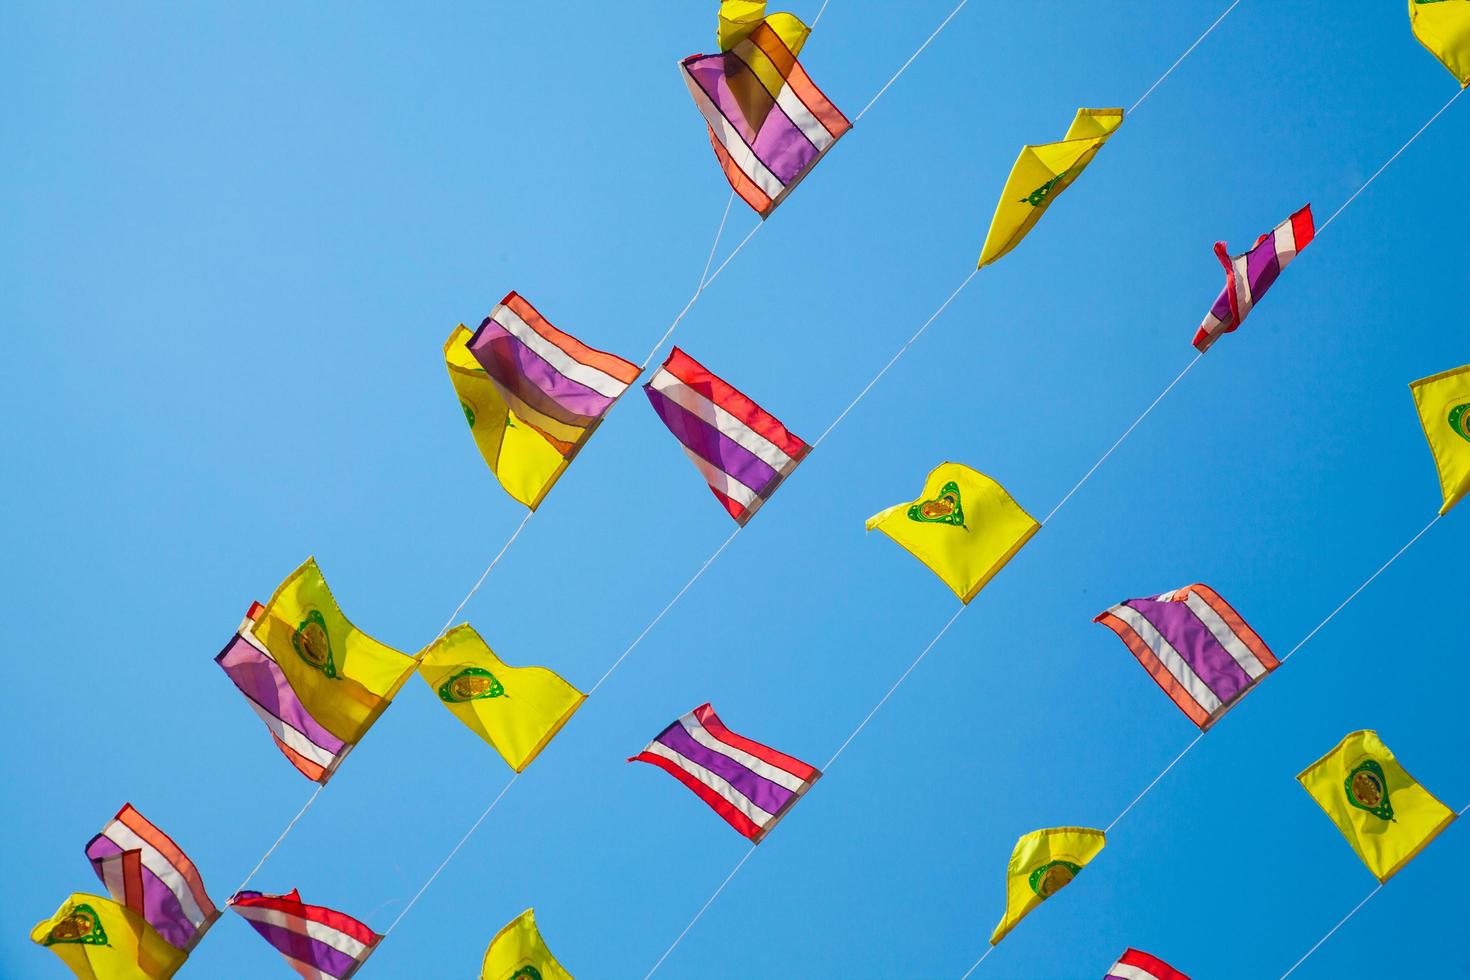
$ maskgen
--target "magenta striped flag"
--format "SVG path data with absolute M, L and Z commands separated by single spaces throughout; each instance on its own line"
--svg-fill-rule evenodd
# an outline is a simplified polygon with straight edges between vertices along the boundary
M 196 866 L 170 838 L 140 814 L 131 804 L 125 804 L 112 820 L 86 845 L 85 852 L 98 876 L 114 900 L 142 916 L 170 944 L 188 953 L 219 917 L 219 911 L 211 902 Z
M 686 786 L 740 833 L 758 845 L 803 794 L 822 776 L 813 766 L 732 732 L 721 723 L 708 702 L 674 721 L 637 755 L 628 759 L 659 766 Z
M 644 388 L 653 407 L 707 481 L 713 493 L 739 525 L 744 526 L 810 451 L 810 447 L 747 397 L 717 377 L 676 347 Z
M 1174 969 L 1163 961 L 1147 953 L 1129 948 L 1109 970 L 1104 980 L 1191 980 L 1186 975 Z
M 241 891 L 230 899 L 229 905 L 286 958 L 289 965 L 306 980 L 346 980 L 353 975 L 372 952 L 381 937 L 364 924 L 345 914 L 323 907 L 304 904 L 295 889 L 284 895 L 269 895 L 253 891 Z
M 1281 272 L 1314 238 L 1313 218 L 1309 203 L 1270 232 L 1261 236 L 1250 250 L 1242 255 L 1230 256 L 1225 242 L 1217 242 L 1213 248 L 1225 270 L 1228 281 L 1196 333 L 1193 344 L 1202 354 L 1222 335 L 1237 329 L 1255 304 L 1276 280 Z

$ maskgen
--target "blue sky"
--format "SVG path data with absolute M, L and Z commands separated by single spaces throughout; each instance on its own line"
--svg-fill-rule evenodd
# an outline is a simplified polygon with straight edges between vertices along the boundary
M 727 194 L 675 61 L 713 45 L 713 1 L 634 9 L 562 4 L 72 5 L 20 2 L 0 13 L 0 80 L 5 86 L 1 319 L 7 327 L 2 641 L 11 663 L 0 812 L 9 884 L 0 897 L 0 974 L 21 979 L 64 972 L 25 935 L 71 891 L 97 888 L 80 849 L 129 800 L 190 852 L 220 904 L 310 794 L 212 660 L 251 602 L 313 553 L 356 624 L 405 651 L 428 642 L 521 517 L 476 455 L 441 365 L 442 339 L 514 288 L 587 343 L 639 360 L 693 291 Z M 361 975 L 472 977 L 491 934 L 529 905 L 558 957 L 580 977 L 641 977 L 743 852 L 746 843 L 665 774 L 623 762 L 675 716 L 709 699 L 733 729 L 820 765 L 952 612 L 953 596 L 863 518 L 916 493 L 933 464 L 954 458 L 996 477 L 1033 513 L 1044 515 L 1192 355 L 1189 338 L 1222 283 L 1211 243 L 1247 244 L 1308 200 L 1325 219 L 1454 92 L 1454 81 L 1411 37 L 1402 4 L 1245 0 L 1130 120 L 1022 247 L 983 274 L 827 440 L 531 768 Z M 1470 361 L 1464 318 L 1470 260 L 1456 175 L 1470 151 L 1470 106 L 1462 99 L 1338 219 L 985 592 L 691 931 L 659 976 L 958 977 L 980 953 L 1003 908 L 1003 868 L 1016 837 L 1040 826 L 1107 824 L 1195 731 L 1093 615 L 1116 601 L 1204 580 L 1222 592 L 1282 654 L 1434 514 L 1438 489 L 1406 383 Z M 1045 6 L 972 2 L 726 269 L 681 325 L 675 340 L 810 441 L 970 270 L 1017 147 L 1060 137 L 1078 106 L 1129 106 L 1226 4 L 1061 1 Z M 1006 940 L 976 978 L 1098 977 L 1126 945 L 1150 950 L 1197 978 L 1277 976 L 1373 887 L 1373 879 L 1293 777 L 1351 729 L 1375 727 L 1413 774 L 1455 808 L 1470 800 L 1462 695 L 1450 669 L 1466 651 L 1460 613 L 1466 514 L 1453 513 L 1236 710 L 1117 827 L 1096 863 Z M 620 403 L 464 614 L 508 662 L 546 664 L 587 688 L 730 531 L 731 523 L 640 395 Z M 413 681 L 254 882 L 386 925 L 508 778 L 505 766 Z M 1451 828 L 1295 975 L 1470 976 L 1459 881 L 1470 871 L 1470 833 Z M 951 0 L 833 0 L 802 60 L 832 100 L 854 115 L 952 7 Z M 289 976 L 278 955 L 231 915 L 198 948 L 183 976 Z M 755 222 L 736 205 L 725 249 Z

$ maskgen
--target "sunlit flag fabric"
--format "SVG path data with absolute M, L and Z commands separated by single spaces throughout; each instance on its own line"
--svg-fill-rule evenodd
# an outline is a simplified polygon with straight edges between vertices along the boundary
M 296 889 L 285 895 L 269 895 L 254 891 L 241 891 L 232 897 L 228 904 L 286 958 L 289 965 L 306 980 L 345 980 L 353 975 L 372 952 L 381 937 L 368 927 L 352 917 L 328 908 L 303 903 Z
M 993 263 L 1017 246 L 1036 224 L 1055 198 L 1076 180 L 1123 121 L 1124 109 L 1079 109 L 1063 140 L 1046 144 L 1024 146 L 1007 180 L 985 241 L 979 263 L 980 267 Z
M 573 980 L 572 976 L 553 956 L 540 934 L 536 924 L 533 909 L 527 909 L 500 930 L 491 941 L 486 951 L 481 970 L 481 980 Z
M 759 406 L 676 347 L 644 388 L 652 407 L 680 443 L 723 507 L 743 527 L 808 453 L 810 447 Z
M 77 893 L 71 895 L 52 917 L 36 925 L 31 932 L 31 941 L 51 950 L 81 980 L 169 980 L 186 960 L 188 954 L 168 943 L 139 913 L 109 899 L 89 894 Z
M 537 666 L 513 667 L 500 660 L 471 626 L 462 623 L 431 644 L 419 660 L 418 673 L 448 710 L 458 719 L 497 750 L 513 771 L 522 772 L 569 720 L 587 696 L 549 669 Z
M 1261 638 L 1217 592 L 1203 584 L 1194 584 L 1156 596 L 1123 601 L 1094 619 L 1114 631 L 1174 703 L 1202 730 L 1206 730 L 1280 663 Z
M 1163 961 L 1147 953 L 1129 948 L 1109 970 L 1103 980 L 1191 980 L 1186 975 L 1174 969 Z
M 86 846 L 85 853 L 112 898 L 140 915 L 172 945 L 187 952 L 193 948 L 219 915 L 194 864 L 168 836 L 145 818 L 129 803 Z
M 1409 0 L 1409 13 L 1412 30 L 1418 39 L 1455 77 L 1463 87 L 1470 86 L 1470 0 Z
M 1197 331 L 1193 341 L 1194 347 L 1203 354 L 1222 335 L 1236 330 L 1286 266 L 1312 241 L 1315 232 L 1311 207 L 1307 205 L 1269 232 L 1260 237 L 1248 252 L 1235 256 L 1229 255 L 1226 242 L 1215 242 L 1215 252 L 1226 273 L 1226 284 Z
M 1005 914 L 990 938 L 990 945 L 997 945 L 1027 914 L 1068 884 L 1105 846 L 1104 831 L 1086 828 L 1062 827 L 1034 831 L 1020 838 L 1012 854 L 1007 870 Z
M 637 755 L 627 760 L 646 762 L 664 769 L 697 795 L 738 832 L 758 845 L 822 774 L 814 767 L 735 733 L 724 727 L 708 702 L 685 715 L 667 727 Z
M 1439 514 L 1445 514 L 1470 492 L 1470 366 L 1464 366 L 1414 382 L 1410 386 L 1425 434 L 1437 467 L 1443 496 L 1443 505 Z
M 963 603 L 968 603 L 1030 539 L 1041 526 L 994 480 L 961 464 L 945 462 L 929 473 L 920 499 L 895 505 L 868 519 L 866 529 L 880 530 L 920 560 L 955 592 Z
M 1411 777 L 1373 730 L 1361 730 L 1348 734 L 1336 747 L 1296 777 L 1381 883 L 1389 880 L 1455 819 L 1455 813 Z

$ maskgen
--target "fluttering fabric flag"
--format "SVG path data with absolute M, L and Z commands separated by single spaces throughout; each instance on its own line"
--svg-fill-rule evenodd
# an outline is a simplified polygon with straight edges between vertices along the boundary
M 1194 584 L 1156 596 L 1123 601 L 1094 618 L 1117 634 L 1165 693 L 1202 731 L 1207 729 L 1280 663 L 1261 638 L 1218 593 L 1204 584 Z
M 170 944 L 188 953 L 221 914 L 210 899 L 196 866 L 168 836 L 141 815 L 131 804 L 127 804 L 85 847 L 86 856 L 113 899 L 140 915 Z
M 1411 777 L 1373 730 L 1361 730 L 1346 735 L 1337 746 L 1298 775 L 1298 779 L 1381 883 L 1387 882 L 1455 819 L 1455 813 Z
M 717 33 L 717 41 L 720 51 L 728 51 L 744 40 L 763 23 L 768 24 L 786 44 L 794 56 L 798 55 L 811 31 L 791 13 L 777 13 L 766 16 L 766 0 L 724 0 L 720 5 Z
M 967 605 L 1041 527 L 996 481 L 962 464 L 944 462 L 929 473 L 920 499 L 893 506 L 866 520 L 866 529 L 882 531 L 933 571 Z
M 743 200 L 764 218 L 770 215 L 852 125 L 811 80 L 796 58 L 808 32 L 804 24 L 788 13 L 765 18 L 747 32 L 751 10 L 746 4 L 740 21 L 721 16 L 720 43 L 734 42 L 719 54 L 690 56 L 681 62 L 682 75 L 697 106 L 707 124 L 712 147 L 730 185 Z
M 1193 340 L 1193 346 L 1203 354 L 1223 334 L 1235 331 L 1283 270 L 1313 239 L 1315 232 L 1311 208 L 1309 204 L 1259 238 L 1248 252 L 1235 256 L 1229 255 L 1226 242 L 1215 242 L 1214 250 L 1226 273 L 1226 284 L 1198 329 Z
M 52 917 L 37 924 L 29 935 L 33 942 L 51 950 L 81 980 L 169 980 L 187 959 L 187 954 L 169 943 L 137 912 L 109 899 L 89 894 L 77 893 L 71 895 Z
M 527 909 L 500 930 L 490 942 L 482 964 L 481 980 L 573 980 L 572 975 L 555 959 L 539 933 L 532 909 Z
M 1124 120 L 1124 110 L 1120 108 L 1094 109 L 1079 109 L 1063 140 L 1046 144 L 1024 146 L 1007 180 L 986 238 L 978 265 L 983 267 L 994 262 L 1016 247 L 1035 225 L 1055 198 L 1076 180 Z
M 1465 0 L 1409 0 L 1409 13 L 1412 29 L 1416 37 L 1455 77 L 1463 87 L 1470 86 L 1470 3 Z
M 472 627 L 462 623 L 434 642 L 419 659 L 418 673 L 445 706 L 457 718 L 495 749 L 515 772 L 523 772 L 586 699 L 586 695 L 547 668 L 536 666 L 514 667 L 501 661 Z
M 712 492 L 739 525 L 744 526 L 811 450 L 809 445 L 791 433 L 774 417 L 676 347 L 644 388 L 651 405 L 706 480 Z
M 1156 957 L 1130 947 L 1109 970 L 1103 980 L 1191 980 L 1187 976 Z
M 1443 497 L 1442 515 L 1447 513 L 1470 492 L 1470 364 L 1414 382 L 1410 386 L 1425 434 L 1435 461 L 1440 480 Z
M 284 895 L 269 895 L 254 891 L 240 891 L 227 903 L 286 958 L 289 965 L 306 980 L 348 980 L 371 954 L 381 937 L 364 924 L 348 915 L 323 907 L 303 903 L 296 889 Z
M 1068 884 L 1105 846 L 1104 831 L 1086 828 L 1062 827 L 1034 831 L 1021 837 L 1014 849 L 1008 866 L 1006 887 L 1007 899 L 1006 912 L 989 940 L 992 946 L 998 944 L 1027 914 Z
M 817 768 L 728 730 L 707 702 L 673 722 L 629 762 L 640 761 L 662 768 L 692 791 L 732 827 L 758 845 L 821 775 Z

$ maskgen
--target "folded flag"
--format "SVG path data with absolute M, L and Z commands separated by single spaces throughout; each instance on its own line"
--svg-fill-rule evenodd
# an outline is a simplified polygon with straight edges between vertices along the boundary
M 1005 914 L 989 941 L 992 946 L 998 944 L 1027 914 L 1070 882 L 1105 846 L 1104 831 L 1085 828 L 1065 827 L 1034 831 L 1020 838 L 1012 854 L 1007 871 L 1007 904 Z
M 1123 601 L 1094 618 L 1115 632 L 1174 703 L 1202 730 L 1206 730 L 1280 663 L 1263 641 L 1219 594 L 1204 584 L 1195 584 L 1156 596 Z
M 196 866 L 168 836 L 146 819 L 128 803 L 86 846 L 86 854 L 113 899 L 141 916 L 170 944 L 188 953 L 220 915 L 210 900 Z
M 925 564 L 967 604 L 1041 527 L 996 481 L 962 464 L 944 462 L 929 473 L 920 499 L 895 505 L 868 519 L 866 529 L 879 529 Z
M 1124 110 L 1119 108 L 1079 110 L 1062 141 L 1045 144 L 1024 146 L 1007 180 L 984 244 L 978 265 L 982 267 L 994 262 L 1016 247 L 1035 225 L 1054 199 L 1076 180 L 1124 120 Z
M 527 909 L 500 930 L 491 941 L 486 951 L 481 970 L 481 980 L 573 980 L 572 976 L 553 956 L 539 933 L 532 908 Z
M 1456 818 L 1456 814 L 1412 778 L 1373 730 L 1360 730 L 1347 735 L 1336 747 L 1296 777 L 1332 821 L 1381 884 L 1388 881 Z
M 52 951 L 80 980 L 169 980 L 187 959 L 187 954 L 169 943 L 137 912 L 109 899 L 78 892 L 71 895 L 52 917 L 36 925 L 29 935 L 32 941 Z
M 716 376 L 676 347 L 644 388 L 652 406 L 706 480 L 712 492 L 739 525 L 744 526 L 809 452 L 810 447 L 747 397 Z
M 717 40 L 720 51 L 728 51 L 745 39 L 764 22 L 768 24 L 786 44 L 794 56 L 798 55 L 811 31 L 791 13 L 778 13 L 766 16 L 766 0 L 722 0 L 718 17 Z
M 1147 953 L 1129 948 L 1109 970 L 1104 980 L 1191 980 L 1186 975 L 1174 969 L 1163 961 Z
M 1409 13 L 1412 29 L 1417 39 L 1451 72 L 1463 87 L 1470 86 L 1470 3 L 1465 0 L 1410 0 Z
M 815 767 L 732 732 L 721 723 L 708 702 L 673 722 L 638 754 L 627 761 L 640 761 L 659 766 L 690 789 L 737 831 L 758 845 L 789 810 L 822 775 Z
M 500 660 L 471 626 L 462 623 L 434 642 L 421 656 L 417 672 L 445 706 L 458 719 L 497 750 L 513 771 L 522 772 L 580 707 L 586 696 L 551 670 L 539 666 L 511 667 Z
M 1470 364 L 1414 382 L 1410 387 L 1439 474 L 1443 497 L 1442 515 L 1447 513 L 1470 492 Z
M 1215 252 L 1226 273 L 1226 284 L 1199 328 L 1193 340 L 1194 347 L 1203 354 L 1222 335 L 1236 330 L 1254 306 L 1276 280 L 1280 273 L 1314 238 L 1313 218 L 1309 203 L 1270 232 L 1260 237 L 1249 251 L 1237 256 L 1230 256 L 1225 242 L 1215 242 Z
M 306 980 L 348 980 L 371 954 L 381 937 L 355 918 L 327 908 L 303 903 L 296 889 L 285 895 L 269 895 L 254 891 L 240 891 L 227 903 L 286 958 L 288 965 Z

